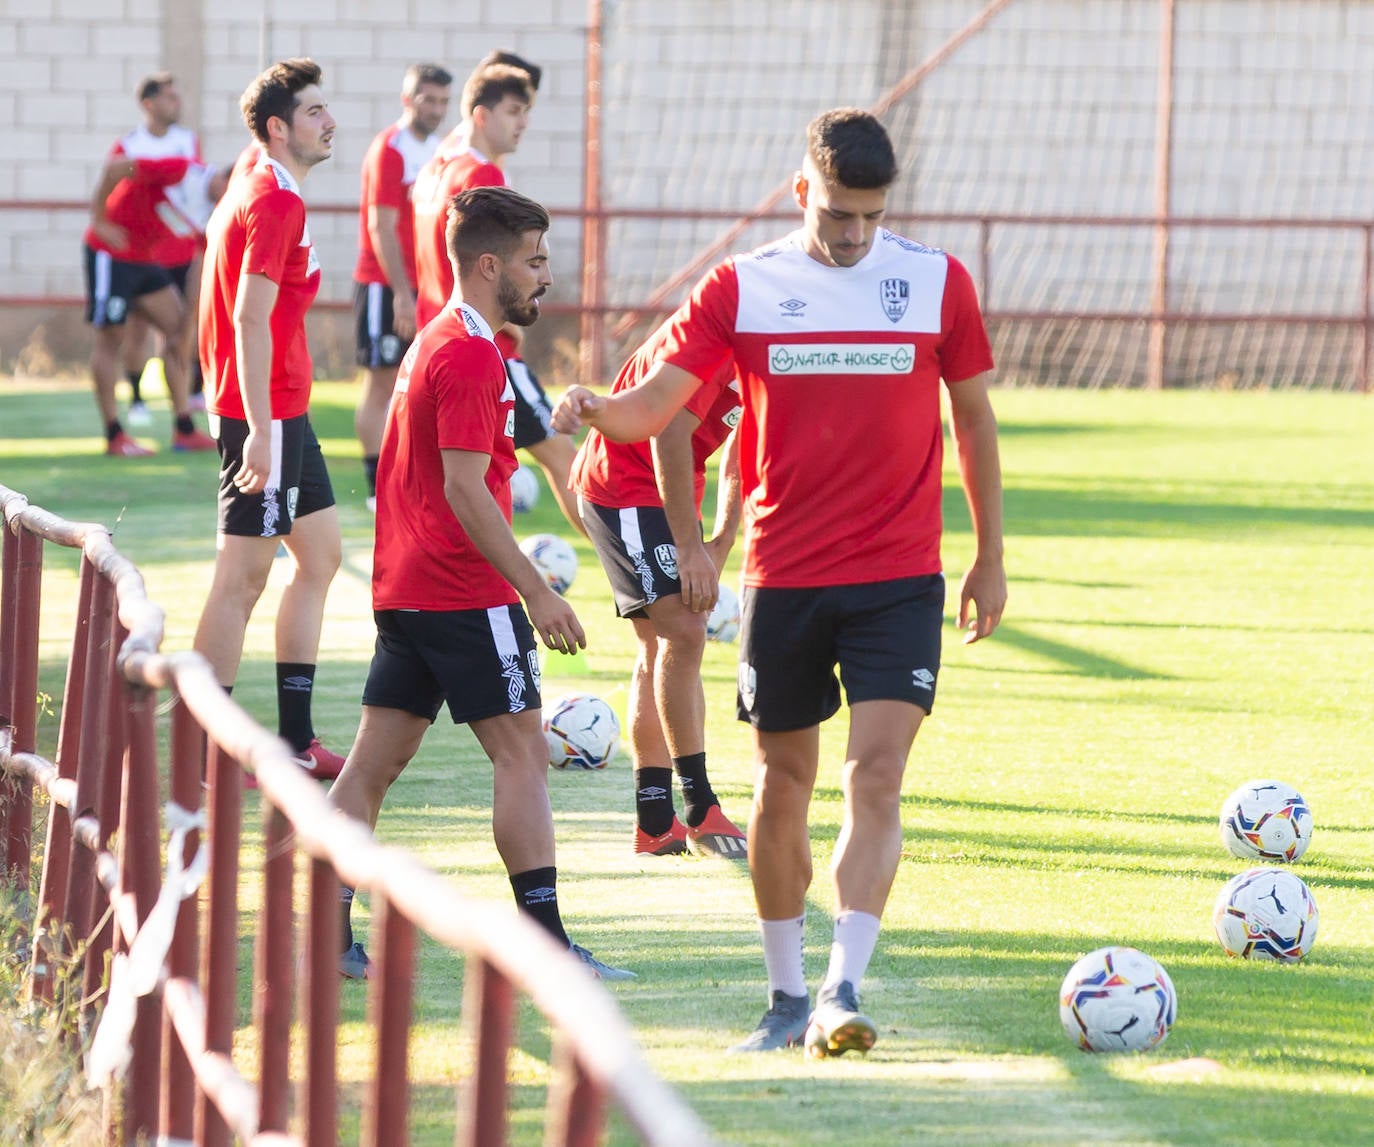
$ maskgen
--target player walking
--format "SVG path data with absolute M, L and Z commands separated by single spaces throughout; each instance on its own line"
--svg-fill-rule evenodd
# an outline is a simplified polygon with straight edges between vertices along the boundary
M 618 614 L 633 623 L 638 649 L 630 687 L 628 731 L 635 763 L 636 822 L 635 852 L 652 856 L 688 852 L 745 860 L 745 835 L 723 814 L 706 772 L 705 701 L 700 672 L 708 615 L 716 600 L 718 579 L 739 527 L 738 457 L 733 432 L 740 418 L 740 395 L 732 361 L 726 361 L 711 380 L 703 384 L 651 443 L 618 444 L 591 430 L 573 462 L 571 480 L 588 533 L 610 581 Z M 649 374 L 671 331 L 671 322 L 659 328 L 622 368 L 611 393 L 632 389 Z M 700 514 L 707 460 L 728 441 L 722 464 L 714 534 L 704 542 Z M 686 825 L 676 817 L 671 791 L 675 771 L 683 791 Z
M 542 730 L 537 634 L 547 647 L 567 654 L 586 645 L 583 630 L 570 605 L 550 589 L 519 548 L 511 531 L 509 478 L 516 466 L 512 436 L 514 395 L 492 335 L 506 321 L 527 327 L 539 317 L 539 300 L 551 282 L 546 239 L 549 217 L 543 207 L 507 188 L 479 187 L 453 198 L 446 239 L 458 286 L 448 306 L 423 328 L 401 366 L 384 436 L 379 469 L 372 598 L 379 637 L 364 690 L 361 726 L 330 800 L 343 811 L 374 826 L 386 792 L 417 752 L 424 736 L 445 702 L 455 723 L 468 723 L 493 766 L 493 833 L 518 904 L 603 979 L 628 979 L 633 973 L 607 966 L 568 939 L 558 905 L 553 818 L 547 790 L 548 751 Z M 365 979 L 371 966 L 348 921 L 353 893 L 345 888 L 341 975 Z
M 612 439 L 631 441 L 655 434 L 732 355 L 743 387 L 740 450 L 746 536 L 738 700 L 740 717 L 753 725 L 757 767 L 748 849 L 768 979 L 769 1010 L 739 1051 L 769 1050 L 803 1042 L 818 1057 L 871 1048 L 877 1028 L 859 1009 L 858 989 L 873 952 L 901 851 L 900 788 L 910 748 L 936 693 L 944 590 L 940 561 L 942 433 L 939 383 L 944 382 L 978 550 L 961 584 L 958 623 L 972 642 L 993 632 L 1005 607 L 1000 470 L 995 419 L 985 386 L 992 356 L 971 280 L 958 260 L 881 228 L 888 192 L 898 170 L 888 133 L 870 113 L 839 108 L 813 119 L 793 196 L 805 214 L 801 229 L 771 246 L 728 259 L 706 275 L 673 321 L 657 365 L 641 385 L 606 398 L 573 387 L 555 410 L 555 424 L 566 433 L 585 421 Z M 818 766 L 819 724 L 839 709 L 841 680 L 850 706 L 843 823 L 831 863 L 837 909 L 829 965 L 811 1010 L 803 960 L 805 897 L 813 874 L 807 814 Z

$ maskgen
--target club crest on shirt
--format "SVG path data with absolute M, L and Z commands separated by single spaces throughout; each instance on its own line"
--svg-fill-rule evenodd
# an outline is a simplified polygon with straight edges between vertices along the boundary
M 892 323 L 898 323 L 906 312 L 910 301 L 910 285 L 908 280 L 897 278 L 887 278 L 880 282 L 880 298 L 885 313 Z
M 669 579 L 678 579 L 678 566 L 675 546 L 671 544 L 662 544 L 655 547 L 654 553 L 655 559 L 660 568 Z

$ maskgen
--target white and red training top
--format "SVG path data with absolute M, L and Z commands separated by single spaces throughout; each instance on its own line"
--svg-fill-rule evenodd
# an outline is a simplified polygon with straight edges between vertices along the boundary
M 414 221 L 415 263 L 417 282 L 417 324 L 424 326 L 445 307 L 453 291 L 454 278 L 446 244 L 447 204 L 451 197 L 467 189 L 480 186 L 506 186 L 505 178 L 500 168 L 475 149 L 466 148 L 458 152 L 439 151 L 421 170 L 412 189 Z
M 570 487 L 594 504 L 613 509 L 662 506 L 650 442 L 620 443 L 608 440 L 594 428 L 589 431 L 571 466 Z M 713 377 L 698 388 L 684 405 L 700 421 L 692 435 L 694 499 L 699 514 L 705 486 L 706 463 L 739 422 L 741 416 L 740 393 L 732 358 L 722 363 Z M 621 369 L 612 387 L 612 395 L 638 386 L 651 371 L 667 341 L 672 323 L 671 318 L 652 333 Z
M 210 412 L 241 420 L 246 417 L 240 387 L 235 339 L 234 311 L 242 275 L 261 274 L 277 285 L 277 296 L 270 318 L 271 348 L 270 387 L 272 419 L 281 421 L 307 413 L 312 383 L 312 364 L 306 337 L 305 316 L 318 291 L 322 274 L 309 234 L 300 188 L 289 172 L 264 154 L 252 170 L 231 183 L 209 221 L 199 307 L 199 347 L 201 361 L 207 368 L 206 388 Z
M 484 482 L 509 523 L 511 518 L 510 477 L 516 467 L 513 439 L 515 394 L 489 326 L 480 314 L 465 304 L 452 303 L 420 331 L 401 363 L 387 419 L 379 460 L 372 589 L 374 610 L 407 609 L 434 611 L 485 609 L 519 602 L 518 594 L 468 537 L 446 498 L 442 451 L 461 450 L 489 456 Z
M 409 128 L 398 122 L 377 135 L 370 146 L 362 165 L 359 231 L 359 253 L 353 276 L 357 283 L 397 286 L 389 283 L 378 252 L 374 250 L 368 224 L 369 207 L 389 207 L 397 210 L 396 236 L 411 290 L 416 286 L 414 228 L 411 192 L 418 173 L 433 156 L 439 146 L 439 135 L 432 134 L 424 139 L 418 139 Z
M 94 250 L 106 252 L 121 261 L 175 267 L 188 263 L 199 248 L 199 232 L 189 225 L 183 210 L 183 201 L 197 194 L 194 187 L 179 188 L 181 180 L 191 178 L 193 164 L 198 179 L 203 168 L 198 135 L 182 125 L 171 125 L 162 136 L 154 135 L 143 124 L 115 142 L 106 159 L 131 159 L 140 165 L 133 180 L 120 180 L 106 201 L 106 218 L 124 228 L 128 239 L 124 247 L 114 247 L 88 228 L 82 241 Z
M 751 253 L 730 258 L 708 273 L 673 319 L 660 358 L 708 382 L 731 355 L 739 372 L 744 408 L 739 442 L 746 537 L 744 583 L 783 588 L 868 583 L 940 571 L 942 435 L 939 381 L 953 385 L 992 369 L 991 351 L 971 278 L 956 258 L 879 228 L 869 252 L 855 267 L 830 267 L 805 254 L 800 231 Z

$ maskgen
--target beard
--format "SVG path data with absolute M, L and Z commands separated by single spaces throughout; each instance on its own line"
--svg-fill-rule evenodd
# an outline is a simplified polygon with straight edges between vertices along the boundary
M 539 318 L 540 309 L 537 299 L 545 293 L 542 287 L 532 296 L 524 296 L 512 281 L 503 272 L 498 289 L 497 301 L 505 321 L 518 326 L 530 326 Z

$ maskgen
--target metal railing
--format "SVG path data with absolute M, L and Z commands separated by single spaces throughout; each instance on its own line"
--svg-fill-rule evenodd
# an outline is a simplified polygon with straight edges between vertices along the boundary
M 31 939 L 30 986 L 36 1002 L 54 999 L 57 962 L 80 958 L 83 1000 L 96 1027 L 87 1068 L 119 1092 L 120 1123 L 106 1128 L 106 1142 L 133 1143 L 141 1136 L 167 1143 L 336 1145 L 339 880 L 371 893 L 379 976 L 368 983 L 368 1018 L 379 1050 L 364 1100 L 362 1143 L 391 1147 L 408 1142 L 408 1055 L 417 929 L 467 956 L 462 1027 L 472 1049 L 472 1069 L 457 1094 L 459 1144 L 488 1147 L 505 1144 L 509 1096 L 506 1070 L 518 997 L 527 996 L 550 1023 L 553 1047 L 543 1141 L 551 1147 L 593 1147 L 614 1107 L 647 1147 L 710 1147 L 714 1139 L 682 1099 L 650 1070 L 616 1004 L 585 968 L 536 925 L 512 909 L 468 899 L 405 851 L 380 845 L 365 825 L 338 812 L 292 761 L 286 744 L 255 723 L 220 687 L 208 663 L 196 653 L 161 654 L 164 611 L 146 597 L 142 577 L 101 526 L 65 521 L 0 485 L 4 530 L 0 587 L 0 833 L 8 883 L 22 894 L 30 890 L 35 785 L 51 797 Z M 253 992 L 259 1051 L 256 1084 L 245 1080 L 233 1063 L 243 768 L 259 778 L 265 849 Z M 54 763 L 37 754 L 39 627 L 45 542 L 81 550 L 79 593 Z M 302 992 L 296 993 L 294 944 L 297 853 L 308 867 Z M 294 1023 L 305 1033 L 299 1134 L 292 1134 L 290 1047 Z M 167 771 L 159 771 L 157 719 L 161 697 L 172 699 Z M 159 785 L 168 791 L 165 875 Z

